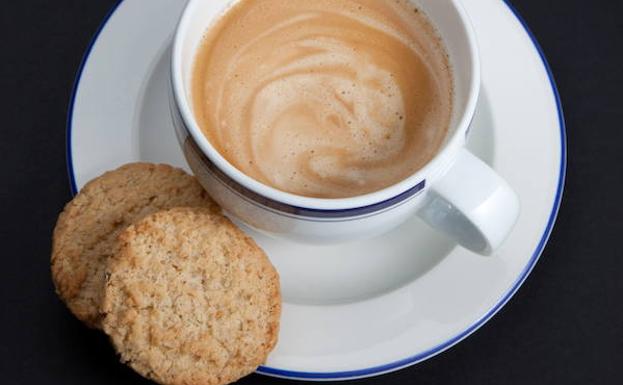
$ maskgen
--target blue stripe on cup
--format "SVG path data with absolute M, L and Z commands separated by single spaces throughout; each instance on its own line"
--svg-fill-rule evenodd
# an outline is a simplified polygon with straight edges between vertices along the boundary
M 272 211 L 290 216 L 303 217 L 318 219 L 341 219 L 365 216 L 382 212 L 389 208 L 396 206 L 423 191 L 426 186 L 426 179 L 422 181 L 406 191 L 394 197 L 375 204 L 350 209 L 328 210 L 314 209 L 290 205 L 268 198 L 253 191 L 243 186 L 232 179 L 210 161 L 198 146 L 192 137 L 188 134 L 184 144 L 185 150 L 191 151 L 201 160 L 202 164 L 206 169 L 209 172 L 222 183 L 251 203 L 268 208 Z

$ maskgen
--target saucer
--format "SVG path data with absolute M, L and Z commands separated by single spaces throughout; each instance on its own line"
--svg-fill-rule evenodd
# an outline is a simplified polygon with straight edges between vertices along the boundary
M 332 246 L 310 246 L 272 239 L 246 229 L 264 249 L 281 275 L 284 304 L 279 343 L 258 373 L 281 377 L 311 380 L 340 380 L 373 376 L 409 366 L 442 352 L 473 333 L 505 305 L 533 269 L 550 235 L 562 197 L 566 160 L 564 120 L 555 84 L 537 43 L 512 8 L 502 0 L 463 0 L 478 36 L 482 63 L 482 89 L 468 147 L 503 176 L 519 195 L 522 207 L 519 222 L 503 246 L 491 257 L 480 257 L 458 246 L 414 218 L 388 234 L 373 239 Z M 122 0 L 113 9 L 97 33 L 81 66 L 70 106 L 67 139 L 69 175 L 74 193 L 93 177 L 131 161 L 165 162 L 187 169 L 170 120 L 167 96 L 170 42 L 185 0 Z

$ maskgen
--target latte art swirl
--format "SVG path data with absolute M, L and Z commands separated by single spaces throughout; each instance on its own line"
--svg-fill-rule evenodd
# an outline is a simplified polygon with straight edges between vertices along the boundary
M 218 23 L 209 30 L 197 57 L 193 77 L 194 108 L 201 127 L 209 140 L 225 158 L 241 171 L 259 181 L 285 191 L 307 196 L 330 198 L 354 196 L 378 190 L 400 181 L 420 168 L 434 156 L 446 136 L 452 108 L 452 81 L 445 52 L 427 19 L 405 1 L 359 0 L 288 0 L 241 0 L 232 7 Z

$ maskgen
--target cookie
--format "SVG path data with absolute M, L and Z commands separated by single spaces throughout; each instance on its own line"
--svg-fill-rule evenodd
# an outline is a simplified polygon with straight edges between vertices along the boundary
M 133 222 L 159 210 L 182 206 L 200 206 L 219 210 L 194 177 L 189 175 L 182 170 L 170 166 L 144 163 L 134 163 L 106 173 L 88 183 L 72 201 L 68 203 L 59 217 L 54 230 L 51 261 L 52 277 L 58 294 L 77 317 L 91 327 L 99 327 L 101 301 L 104 285 L 104 270 L 109 256 L 113 254 L 118 234 Z
M 213 385 L 230 383 L 253 372 L 264 360 L 277 342 L 281 304 L 278 274 L 263 251 L 247 236 L 222 215 L 200 208 L 176 208 L 151 215 L 127 228 L 119 237 L 119 252 L 109 262 L 103 307 L 103 329 L 110 337 L 121 359 L 142 375 L 162 384 L 179 385 Z

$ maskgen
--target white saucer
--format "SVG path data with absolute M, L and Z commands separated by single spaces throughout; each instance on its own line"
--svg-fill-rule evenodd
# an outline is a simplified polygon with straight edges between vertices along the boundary
M 479 37 L 483 71 L 482 94 L 470 141 L 471 148 L 508 180 L 520 196 L 522 209 L 518 224 L 505 245 L 492 258 L 483 258 L 456 246 L 428 228 L 415 218 L 395 231 L 377 239 L 330 247 L 314 247 L 282 242 L 251 233 L 265 249 L 281 274 L 284 302 L 279 344 L 259 373 L 283 377 L 316 380 L 360 378 L 392 371 L 424 360 L 452 346 L 479 328 L 507 302 L 531 271 L 544 247 L 553 226 L 562 194 L 566 161 L 564 123 L 556 89 L 540 50 L 511 8 L 503 0 L 463 0 Z M 169 43 L 185 0 L 123 0 L 111 13 L 96 36 L 81 68 L 71 106 L 68 127 L 68 164 L 73 189 L 81 187 L 90 179 L 121 164 L 139 160 L 168 163 L 186 167 L 170 122 L 166 88 L 168 79 Z

